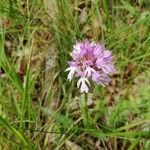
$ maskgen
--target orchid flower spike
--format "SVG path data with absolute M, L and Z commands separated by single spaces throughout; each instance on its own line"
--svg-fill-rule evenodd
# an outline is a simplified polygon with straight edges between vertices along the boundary
M 110 78 L 109 76 L 115 72 L 115 68 L 113 62 L 113 56 L 111 51 L 105 49 L 104 45 L 98 43 L 92 42 L 90 42 L 86 40 L 87 41 L 79 42 L 75 42 L 77 43 L 73 46 L 73 50 L 71 54 L 72 60 L 68 62 L 69 66 L 65 71 L 69 71 L 68 78 L 67 78 L 70 82 L 73 78 L 74 77 L 78 77 L 79 79 L 77 83 L 77 87 L 80 88 L 81 93 L 84 92 L 88 93 L 90 85 L 90 82 L 91 80 L 95 82 L 99 85 L 100 85 L 104 86 L 109 84 Z

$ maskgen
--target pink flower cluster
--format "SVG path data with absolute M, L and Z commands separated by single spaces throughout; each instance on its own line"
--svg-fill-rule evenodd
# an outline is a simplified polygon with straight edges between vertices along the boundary
M 71 56 L 73 60 L 68 62 L 69 66 L 66 70 L 67 71 L 69 71 L 68 78 L 71 81 L 74 76 L 77 77 L 79 77 L 79 79 L 77 83 L 77 87 L 80 88 L 81 93 L 84 92 L 88 93 L 90 85 L 90 82 L 88 81 L 92 80 L 94 81 L 99 85 L 100 85 L 104 86 L 108 84 L 110 80 L 109 75 L 115 72 L 115 68 L 113 63 L 113 59 L 112 52 L 105 49 L 104 45 L 98 44 L 100 43 L 90 42 L 86 40 L 86 41 L 81 42 L 77 42 L 73 47 L 73 52 L 72 50 Z

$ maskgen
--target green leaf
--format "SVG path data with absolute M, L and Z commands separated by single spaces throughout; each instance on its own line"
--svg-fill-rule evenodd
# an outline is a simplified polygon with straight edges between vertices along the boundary
M 5 120 L 7 119 L 4 119 L 0 114 L 0 126 L 2 126 L 7 129 L 11 132 L 12 132 L 12 134 L 16 135 L 25 145 L 30 146 L 30 144 L 26 137 L 18 130 L 8 123 L 9 122 Z

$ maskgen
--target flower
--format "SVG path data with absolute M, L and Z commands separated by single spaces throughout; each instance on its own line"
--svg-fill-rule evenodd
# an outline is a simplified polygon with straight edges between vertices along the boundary
M 99 85 L 106 86 L 110 82 L 110 78 L 109 76 L 115 72 L 115 68 L 113 62 L 113 56 L 111 51 L 105 49 L 104 45 L 86 40 L 87 41 L 79 42 L 75 42 L 77 43 L 73 46 L 73 50 L 70 54 L 72 58 L 72 60 L 68 62 L 69 66 L 65 71 L 69 71 L 68 78 L 67 78 L 70 82 L 73 78 L 74 77 L 79 77 L 79 79 L 77 83 L 77 87 L 80 88 L 81 93 L 84 92 L 88 93 L 90 85 L 89 79 L 95 82 Z
M 87 85 L 88 83 L 90 86 L 90 82 L 86 79 L 88 78 L 82 77 L 78 80 L 77 85 L 78 89 L 80 87 L 81 94 L 83 92 L 89 93 L 88 92 L 89 89 Z M 87 84 L 86 85 L 86 83 L 87 83 Z

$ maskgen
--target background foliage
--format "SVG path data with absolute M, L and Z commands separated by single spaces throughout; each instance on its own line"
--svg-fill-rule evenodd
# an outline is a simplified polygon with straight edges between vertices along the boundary
M 50 0 L 28 0 L 24 1 L 20 0 L 1 0 L 0 3 L 0 134 L 0 149 L 63 149 L 80 150 L 84 149 L 127 150 L 150 150 L 150 145 L 150 68 L 150 3 L 146 0 Z M 81 40 L 86 39 L 97 41 L 105 44 L 107 48 L 112 50 L 115 57 L 117 72 L 112 78 L 111 83 L 105 89 L 94 84 L 88 95 L 88 105 L 90 116 L 90 127 L 85 127 L 82 120 L 81 111 L 79 107 L 80 97 L 80 92 L 76 88 L 75 81 L 69 83 L 66 79 L 67 75 L 64 71 L 67 66 L 67 62 L 70 58 L 69 54 L 76 40 Z

